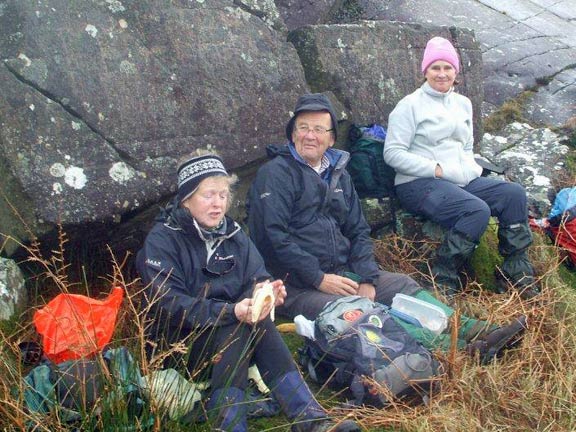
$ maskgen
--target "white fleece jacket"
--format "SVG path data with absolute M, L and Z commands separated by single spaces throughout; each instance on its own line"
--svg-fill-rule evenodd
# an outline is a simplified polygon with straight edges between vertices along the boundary
M 465 186 L 471 181 L 481 175 L 483 169 L 474 161 L 473 146 L 472 102 L 466 97 L 451 90 L 445 93 L 438 92 L 431 88 L 428 83 L 424 83 L 419 89 L 403 98 L 396 106 L 389 117 L 387 133 L 384 150 L 384 160 L 396 170 L 395 184 L 399 185 L 419 178 L 435 176 L 435 168 L 438 163 L 443 169 L 443 178 L 460 186 Z

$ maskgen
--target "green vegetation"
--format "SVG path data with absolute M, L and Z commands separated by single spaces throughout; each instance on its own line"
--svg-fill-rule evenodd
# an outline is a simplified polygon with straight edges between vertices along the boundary
M 476 281 L 482 286 L 489 290 L 494 291 L 497 283 L 495 275 L 495 269 L 501 265 L 503 260 L 501 256 L 497 253 L 498 249 L 497 230 L 497 224 L 495 220 L 492 220 L 482 238 L 471 259 L 472 272 Z
M 525 91 L 516 98 L 506 101 L 502 106 L 483 121 L 483 127 L 485 132 L 492 133 L 496 133 L 502 130 L 504 127 L 513 122 L 528 122 L 523 113 L 524 106 L 533 95 L 534 91 Z

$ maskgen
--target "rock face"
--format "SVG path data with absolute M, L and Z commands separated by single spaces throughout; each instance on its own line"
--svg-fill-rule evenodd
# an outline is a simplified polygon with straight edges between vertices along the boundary
M 327 22 L 331 9 L 335 2 L 334 0 L 275 0 L 275 3 L 282 18 L 289 30 L 296 29 L 305 25 L 310 25 L 323 23 Z
M 573 103 L 576 98 L 576 67 L 574 61 L 576 54 L 576 7 L 573 0 L 548 1 L 446 0 L 396 0 L 383 2 L 379 0 L 352 0 L 348 2 L 335 2 L 333 16 L 347 19 L 352 15 L 363 19 L 393 20 L 418 23 L 426 23 L 438 26 L 453 26 L 472 29 L 481 45 L 484 68 L 483 77 L 486 101 L 496 106 L 528 89 L 538 88 L 527 112 L 530 119 L 559 127 L 576 114 L 576 108 Z
M 335 104 L 341 121 L 338 145 L 343 146 L 349 123 L 386 123 L 388 115 L 398 100 L 421 84 L 420 59 L 426 42 L 434 34 L 452 39 L 462 59 L 461 92 L 471 98 L 475 109 L 476 143 L 480 143 L 482 97 L 495 105 L 539 81 L 550 83 L 534 96 L 533 116 L 552 110 L 555 98 L 562 96 L 566 106 L 556 109 L 558 122 L 574 107 L 572 66 L 574 57 L 570 25 L 564 33 L 542 39 L 537 19 L 514 21 L 487 1 L 401 1 L 337 0 L 171 0 L 0 0 L 0 177 L 0 232 L 22 242 L 54 233 L 59 223 L 70 236 L 72 248 L 92 249 L 92 245 L 112 244 L 115 251 L 138 248 L 159 204 L 175 191 L 175 168 L 180 158 L 199 148 L 214 149 L 222 155 L 228 168 L 244 176 L 243 191 L 250 174 L 265 156 L 265 145 L 285 142 L 284 128 L 297 97 L 310 90 L 328 93 Z M 573 11 L 559 2 L 547 8 L 571 25 Z M 14 242 L 3 243 L 2 254 L 13 255 L 18 245 Z M 356 21 L 360 18 L 397 19 L 411 22 Z M 238 193 L 236 202 L 243 203 L 243 194 Z M 351 21 L 355 24 L 321 24 Z M 232 212 L 241 220 L 242 210 Z M 478 35 L 464 27 L 474 26 Z
M 495 162 L 505 169 L 505 177 L 523 185 L 527 191 L 529 208 L 533 216 L 538 218 L 547 216 L 552 204 L 550 199 L 555 191 L 554 181 L 565 167 L 564 165 L 565 157 L 569 151 L 569 147 L 563 143 L 566 138 L 546 128 L 536 129 L 526 124 L 512 123 L 505 128 L 500 135 L 485 134 L 482 144 L 482 155 Z
M 0 89 L 4 97 L 0 101 L 2 173 L 12 191 L 6 197 L 21 216 L 17 217 L 9 204 L 1 207 L 2 226 L 19 227 L 23 219 L 34 234 L 41 236 L 60 222 L 66 229 L 92 223 L 91 228 L 74 234 L 86 240 L 89 232 L 106 236 L 112 224 L 124 221 L 174 192 L 174 172 L 178 159 L 199 147 L 220 151 L 229 169 L 237 169 L 265 156 L 263 145 L 284 141 L 284 127 L 295 100 L 312 85 L 314 90 L 332 92 L 341 117 L 360 122 L 384 122 L 397 100 L 416 87 L 419 75 L 418 59 L 433 29 L 415 25 L 376 23 L 308 28 L 290 35 L 291 44 L 285 40 L 285 28 L 272 2 L 188 1 L 90 2 L 11 0 L 0 9 L 1 48 Z M 465 59 L 465 91 L 478 103 L 482 91 L 477 78 L 481 53 L 470 32 L 455 30 L 444 35 L 454 38 Z M 12 236 L 25 241 L 30 233 L 18 228 L 8 231 Z M 115 229 L 114 238 L 118 244 L 127 233 Z
M 305 71 L 307 82 L 314 91 L 333 91 L 349 111 L 351 121 L 360 124 L 380 123 L 386 125 L 389 114 L 401 98 L 417 89 L 422 84 L 421 63 L 422 55 L 427 42 L 435 34 L 451 39 L 458 51 L 463 65 L 459 76 L 462 82 L 457 90 L 471 99 L 475 110 L 480 113 L 483 91 L 481 73 L 481 54 L 479 46 L 471 32 L 454 28 L 445 29 L 417 24 L 392 23 L 381 21 L 366 21 L 356 24 L 307 26 L 289 33 L 288 38 L 298 50 Z M 477 116 L 475 126 L 477 143 L 481 136 L 481 118 Z
M 17 194 L 6 197 L 19 209 L 28 208 L 22 215 L 35 234 L 42 234 L 60 222 L 66 226 L 94 221 L 120 221 L 123 216 L 157 201 L 174 191 L 174 173 L 177 160 L 197 148 L 211 148 L 220 152 L 231 169 L 263 156 L 262 143 L 273 142 L 281 136 L 294 100 L 307 89 L 296 51 L 285 39 L 275 6 L 272 2 L 205 1 L 112 1 L 86 2 L 63 0 L 36 1 L 14 0 L 0 3 L 0 51 L 3 61 L 0 71 L 0 158 L 4 161 L 1 173 Z M 2 205 L 2 219 L 14 220 L 11 208 Z
M 25 287 L 25 280 L 23 275 L 16 263 L 12 260 L 0 257 L 0 320 L 7 320 L 11 318 L 18 309 L 23 307 L 27 298 Z

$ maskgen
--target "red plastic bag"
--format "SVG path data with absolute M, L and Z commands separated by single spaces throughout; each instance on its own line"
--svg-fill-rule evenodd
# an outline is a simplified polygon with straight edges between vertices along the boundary
M 111 339 L 115 326 L 117 314 L 125 291 L 117 286 L 105 300 L 97 300 L 86 296 L 74 294 L 59 294 L 41 309 L 35 312 L 33 321 L 38 332 L 43 338 L 43 352 L 53 363 L 60 363 L 64 361 L 82 358 L 101 350 Z

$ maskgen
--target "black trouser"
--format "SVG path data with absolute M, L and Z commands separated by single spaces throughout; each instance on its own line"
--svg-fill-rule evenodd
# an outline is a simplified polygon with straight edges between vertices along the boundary
M 255 363 L 266 385 L 270 385 L 289 372 L 297 370 L 291 354 L 277 330 L 274 324 L 269 318 L 254 326 L 239 324 L 207 328 L 194 338 L 188 352 L 187 367 L 192 377 L 199 376 L 201 380 L 210 377 L 212 389 L 216 389 L 229 387 L 246 388 L 248 367 Z
M 491 215 L 498 218 L 500 226 L 507 227 L 514 224 L 527 222 L 527 199 L 525 189 L 520 184 L 489 178 L 481 177 L 474 180 L 464 188 L 442 179 L 430 178 L 422 178 L 396 186 L 396 192 L 401 205 L 408 211 L 414 214 L 422 215 L 448 229 L 453 229 L 457 232 L 466 235 L 471 240 L 477 243 L 487 227 Z
M 298 315 L 302 315 L 310 320 L 314 320 L 327 303 L 342 297 L 339 295 L 324 293 L 313 287 L 295 287 L 286 283 L 287 295 L 284 305 L 278 309 L 279 313 L 292 319 Z M 390 306 L 396 293 L 401 293 L 407 295 L 413 295 L 423 289 L 409 275 L 384 271 L 380 271 L 378 280 L 374 283 L 376 292 L 375 301 Z

